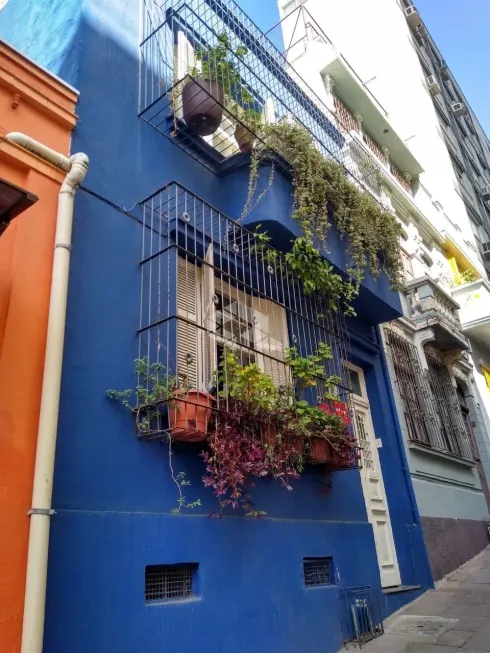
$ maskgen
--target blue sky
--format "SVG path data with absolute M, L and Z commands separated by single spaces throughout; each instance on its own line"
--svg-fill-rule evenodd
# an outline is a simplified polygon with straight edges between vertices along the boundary
M 416 0 L 416 5 L 425 23 L 447 62 L 453 74 L 487 134 L 490 138 L 490 76 L 488 70 L 490 63 L 490 41 L 489 37 L 490 15 L 490 0 Z
M 422 17 L 479 120 L 490 138 L 490 40 L 489 36 L 490 18 L 490 0 L 414 0 Z M 262 30 L 266 31 L 279 21 L 279 16 L 276 0 L 236 0 L 243 9 Z

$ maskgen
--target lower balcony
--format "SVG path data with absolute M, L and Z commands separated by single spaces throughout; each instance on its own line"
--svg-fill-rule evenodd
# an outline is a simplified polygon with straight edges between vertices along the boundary
M 463 331 L 470 337 L 476 337 L 490 347 L 490 283 L 483 279 L 479 279 L 452 289 L 452 297 L 457 301 L 460 307 L 459 312 Z
M 406 284 L 407 295 L 410 307 L 410 318 L 421 328 L 429 328 L 433 330 L 438 348 L 442 350 L 466 350 L 468 346 L 468 340 L 464 334 L 459 315 L 459 304 L 432 279 L 427 276 L 412 280 Z

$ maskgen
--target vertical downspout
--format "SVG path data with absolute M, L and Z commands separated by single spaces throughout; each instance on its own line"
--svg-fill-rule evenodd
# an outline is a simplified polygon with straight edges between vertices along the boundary
M 7 134 L 6 139 L 20 146 L 68 173 L 59 192 L 46 346 L 33 487 L 32 506 L 29 511 L 30 525 L 21 653 L 42 653 L 43 644 L 49 536 L 54 468 L 59 408 L 69 272 L 75 192 L 85 177 L 90 162 L 86 154 L 78 153 L 69 158 L 17 131 Z

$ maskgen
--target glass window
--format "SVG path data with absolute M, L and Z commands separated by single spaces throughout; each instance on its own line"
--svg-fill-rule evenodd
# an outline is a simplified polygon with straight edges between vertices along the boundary
M 359 373 L 355 370 L 348 368 L 347 371 L 351 390 L 354 394 L 359 396 L 363 396 L 361 382 Z

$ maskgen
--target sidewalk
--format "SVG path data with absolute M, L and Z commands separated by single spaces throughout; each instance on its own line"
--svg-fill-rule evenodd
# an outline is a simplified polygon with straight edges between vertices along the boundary
M 488 548 L 438 584 L 435 590 L 430 591 L 385 621 L 385 634 L 362 648 L 366 653 L 452 653 L 460 650 L 465 653 L 482 653 L 490 651 L 490 548 Z

